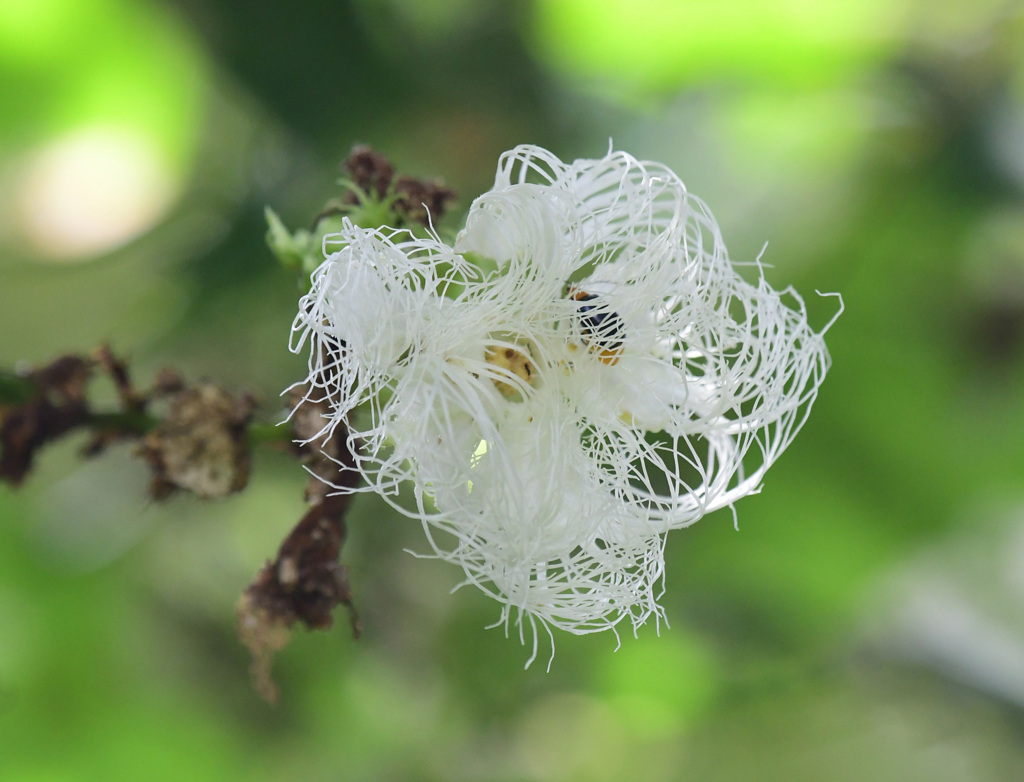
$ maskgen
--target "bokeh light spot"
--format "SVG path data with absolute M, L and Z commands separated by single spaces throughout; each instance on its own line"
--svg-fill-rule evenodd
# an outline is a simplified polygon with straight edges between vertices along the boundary
M 112 250 L 147 231 L 164 215 L 177 193 L 174 177 L 150 138 L 128 127 L 98 126 L 78 129 L 43 146 L 31 157 L 24 171 L 18 195 L 24 238 L 41 257 L 61 261 L 81 260 Z
M 854 4 L 824 4 L 798 0 L 727 0 L 723 2 L 676 2 L 672 0 L 638 0 L 628 4 L 607 0 L 544 0 L 536 5 L 533 33 L 538 56 L 568 74 L 602 81 L 602 89 L 628 101 L 637 97 L 633 90 L 648 91 L 670 90 L 709 77 L 775 84 L 827 83 L 877 57 L 891 47 L 899 5 L 870 0 Z

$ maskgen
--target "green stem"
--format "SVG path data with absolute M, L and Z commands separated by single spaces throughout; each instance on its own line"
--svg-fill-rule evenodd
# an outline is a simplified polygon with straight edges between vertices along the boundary
M 137 434 L 141 436 L 146 434 L 158 425 L 160 420 L 142 411 L 129 411 L 127 412 L 105 412 L 101 413 L 95 412 L 88 414 L 88 425 L 93 429 Z
M 89 412 L 84 425 L 95 430 L 143 436 L 160 424 L 160 419 L 144 411 L 132 410 L 133 411 Z M 18 407 L 29 402 L 39 393 L 35 383 L 9 369 L 0 368 L 0 406 Z M 264 422 L 252 422 L 248 428 L 249 441 L 254 445 L 289 444 L 294 436 L 291 426 Z
M 94 429 L 136 434 L 141 436 L 146 434 L 160 423 L 159 419 L 144 412 L 125 412 L 93 413 L 89 415 L 89 426 Z M 294 436 L 290 426 L 259 422 L 252 422 L 248 428 L 248 437 L 250 444 L 254 446 L 290 443 Z
M 292 426 L 260 422 L 254 422 L 248 426 L 249 442 L 254 445 L 290 444 L 294 437 Z
M 32 381 L 10 370 L 0 368 L 0 404 L 19 405 L 26 403 L 35 395 L 35 386 Z

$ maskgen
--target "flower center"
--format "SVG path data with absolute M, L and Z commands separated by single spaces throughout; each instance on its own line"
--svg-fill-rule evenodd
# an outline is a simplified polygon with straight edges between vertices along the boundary
M 488 345 L 485 350 L 485 362 L 504 371 L 502 375 L 507 377 L 506 373 L 521 381 L 524 386 L 535 387 L 536 371 L 529 346 L 517 343 L 513 346 L 507 345 Z M 522 386 L 518 383 L 498 377 L 493 377 L 492 382 L 502 395 L 514 401 L 522 401 Z

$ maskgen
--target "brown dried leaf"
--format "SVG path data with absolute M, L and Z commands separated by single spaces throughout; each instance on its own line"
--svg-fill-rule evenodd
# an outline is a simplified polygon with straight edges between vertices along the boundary
M 242 596 L 238 609 L 240 638 L 253 654 L 253 680 L 261 695 L 272 702 L 276 700 L 277 690 L 270 677 L 271 659 L 287 642 L 291 628 L 299 621 L 309 629 L 329 629 L 333 623 L 332 611 L 340 604 L 348 607 L 353 636 L 358 638 L 362 630 L 352 600 L 347 568 L 338 561 L 346 533 L 344 518 L 352 495 L 328 493 L 332 486 L 354 486 L 358 480 L 347 445 L 347 431 L 338 428 L 333 436 L 298 448 L 301 458 L 321 479 L 311 477 L 306 495 L 314 504 L 282 543 L 274 560 L 263 567 Z M 323 427 L 326 402 L 302 401 L 306 389 L 298 388 L 289 397 L 294 410 L 291 422 L 296 439 L 306 441 L 315 438 Z
M 85 389 L 93 368 L 93 362 L 81 356 L 66 355 L 26 376 L 26 380 L 34 386 L 34 396 L 23 404 L 0 410 L 0 480 L 6 480 L 17 486 L 31 469 L 36 452 L 42 447 L 88 421 L 89 411 L 85 398 Z

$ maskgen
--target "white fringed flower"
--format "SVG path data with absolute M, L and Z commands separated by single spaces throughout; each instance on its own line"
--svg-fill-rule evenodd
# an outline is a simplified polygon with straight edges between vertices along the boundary
M 436 556 L 460 565 L 473 584 L 503 603 L 501 623 L 530 628 L 535 656 L 537 622 L 581 634 L 613 628 L 627 616 L 635 628 L 663 611 L 656 602 L 663 570 L 664 535 L 759 490 L 765 472 L 802 427 L 830 362 L 822 336 L 809 327 L 803 300 L 791 289 L 776 293 L 753 263 L 757 279 L 749 283 L 733 268 L 712 214 L 669 169 L 619 152 L 566 164 L 537 146 L 521 146 L 501 156 L 494 188 L 475 200 L 454 246 L 392 230 L 367 230 L 349 224 L 325 241 L 325 255 L 294 325 L 293 351 L 310 341 L 310 395 L 328 400 L 333 412 L 325 430 L 344 422 L 365 490 L 377 491 L 402 512 L 422 521 Z M 396 499 L 403 483 L 414 489 L 414 508 Z

